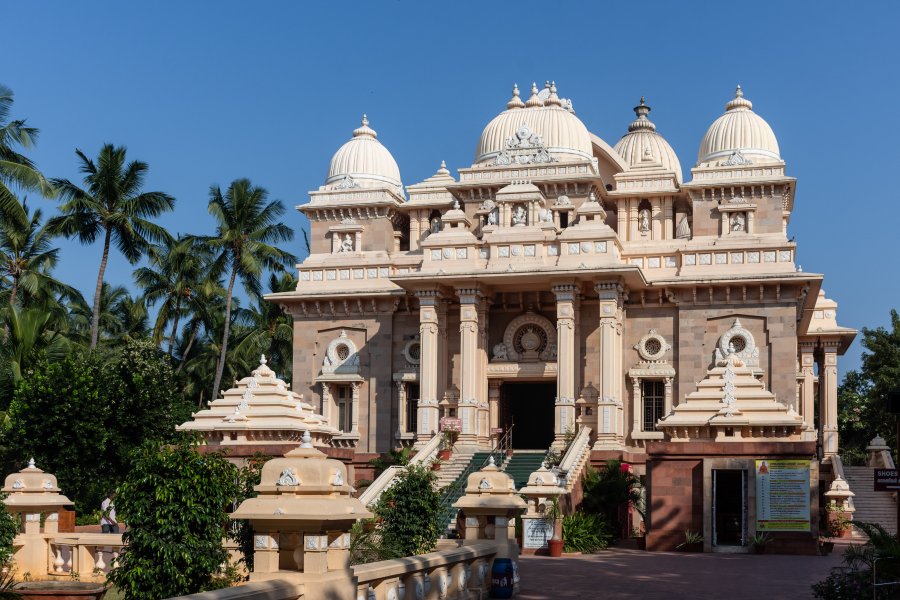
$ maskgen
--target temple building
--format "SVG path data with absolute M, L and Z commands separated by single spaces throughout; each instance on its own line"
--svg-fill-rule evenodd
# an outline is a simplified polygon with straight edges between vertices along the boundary
M 516 86 L 504 109 L 483 128 L 471 165 L 453 175 L 443 162 L 432 177 L 404 187 L 399 166 L 366 118 L 332 157 L 325 180 L 298 209 L 309 218 L 311 254 L 300 265 L 297 291 L 268 295 L 294 317 L 293 390 L 322 417 L 333 447 L 352 449 L 358 463 L 396 447 L 427 444 L 448 417 L 460 425 L 457 448 L 489 450 L 499 432 L 510 431 L 514 449 L 561 448 L 580 428 L 591 428 L 591 463 L 613 458 L 628 462 L 648 483 L 648 544 L 669 548 L 685 528 L 714 529 L 724 513 L 745 514 L 757 493 L 758 461 L 806 459 L 812 463 L 812 507 L 835 473 L 829 465 L 837 453 L 837 357 L 845 352 L 857 332 L 837 325 L 835 302 L 824 296 L 822 275 L 803 271 L 796 263 L 796 244 L 788 232 L 797 187 L 787 172 L 775 134 L 739 88 L 703 136 L 687 183 L 677 156 L 650 118 L 650 107 L 642 97 L 622 137 L 613 146 L 591 132 L 550 81 L 541 89 L 533 84 L 525 100 Z M 653 521 L 657 512 L 687 503 L 689 510 L 664 528 Z M 710 531 L 709 544 L 736 534 L 723 523 L 720 531 Z M 716 492 L 740 496 L 736 506 L 717 505 Z M 741 540 L 755 528 L 743 523 Z

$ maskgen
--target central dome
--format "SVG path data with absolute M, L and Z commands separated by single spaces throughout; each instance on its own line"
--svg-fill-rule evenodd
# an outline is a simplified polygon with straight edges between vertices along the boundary
M 713 122 L 704 136 L 699 148 L 697 165 L 714 166 L 721 164 L 726 166 L 752 164 L 780 163 L 781 159 L 777 140 L 772 129 L 766 121 L 752 110 L 753 104 L 744 97 L 741 87 L 737 86 L 734 98 L 726 104 L 726 112 Z
M 590 134 L 585 126 L 575 115 L 571 108 L 571 103 L 560 99 L 555 85 L 548 82 L 545 90 L 539 93 L 535 83 L 532 87 L 532 95 L 524 104 L 519 97 L 519 91 L 516 85 L 513 90 L 513 98 L 507 103 L 507 110 L 501 113 L 488 123 L 481 135 L 476 151 L 475 164 L 526 164 L 538 162 L 589 160 L 593 158 Z

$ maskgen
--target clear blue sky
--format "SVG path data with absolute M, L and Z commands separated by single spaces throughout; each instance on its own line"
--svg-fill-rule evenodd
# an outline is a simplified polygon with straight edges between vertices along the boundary
M 790 2 L 442 2 L 27 2 L 2 0 L 5 57 L 0 80 L 17 94 L 14 115 L 41 129 L 40 145 L 31 155 L 48 176 L 77 178 L 75 147 L 94 157 L 104 141 L 127 145 L 130 157 L 150 162 L 147 190 L 164 190 L 178 198 L 177 210 L 161 220 L 172 232 L 209 233 L 213 224 L 206 212 L 208 185 L 247 176 L 293 208 L 323 181 L 331 154 L 347 139 L 364 111 L 399 163 L 405 185 L 430 176 L 443 158 L 452 170 L 469 165 L 483 124 L 504 108 L 514 82 L 525 88 L 533 81 L 555 80 L 588 128 L 612 144 L 626 131 L 636 101 L 645 94 L 657 127 L 677 151 L 688 179 L 701 137 L 739 84 L 777 134 L 789 174 L 799 179 L 795 209 L 788 232 L 799 244 L 798 261 L 807 272 L 825 272 L 825 290 L 840 303 L 841 324 L 858 328 L 887 324 L 900 290 L 897 261 L 900 116 L 896 106 L 900 84 L 897 36 L 900 2 Z M 91 297 L 101 249 L 62 240 L 63 257 L 58 274 Z M 131 285 L 131 267 L 115 254 L 106 280 Z M 840 370 L 858 366 L 860 350 L 857 341 Z M 299 230 L 305 219 L 292 209 L 285 222 Z M 302 256 L 299 231 L 292 250 Z

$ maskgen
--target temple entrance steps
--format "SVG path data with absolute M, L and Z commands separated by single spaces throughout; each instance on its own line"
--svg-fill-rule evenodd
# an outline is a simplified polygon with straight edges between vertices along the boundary
M 896 534 L 897 530 L 897 502 L 891 492 L 874 492 L 874 468 L 866 466 L 844 466 L 844 473 L 851 490 L 855 494 L 853 500 L 856 511 L 853 516 L 853 520 L 875 523 L 879 524 L 891 533 Z
M 454 451 L 449 460 L 444 462 L 440 465 L 440 469 L 437 473 L 437 479 L 435 485 L 436 488 L 441 489 L 446 487 L 456 481 L 460 475 L 469 465 L 472 461 L 475 452 L 460 452 Z
M 480 469 L 488 463 L 491 452 L 476 452 L 469 455 L 468 461 L 457 474 L 455 479 L 446 485 L 439 486 L 442 491 L 442 529 L 447 537 L 455 537 L 456 527 L 456 515 L 458 511 L 451 506 L 465 493 L 468 476 L 473 472 Z
M 505 461 L 501 468 L 514 479 L 516 490 L 526 486 L 529 477 L 532 473 L 540 468 L 547 454 L 547 450 L 514 450 L 512 456 Z

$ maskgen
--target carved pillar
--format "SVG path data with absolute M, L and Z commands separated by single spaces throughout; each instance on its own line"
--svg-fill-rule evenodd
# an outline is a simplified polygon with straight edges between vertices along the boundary
M 461 420 L 461 432 L 459 436 L 459 443 L 464 446 L 477 445 L 477 419 L 478 407 L 482 400 L 479 375 L 482 371 L 480 364 L 483 355 L 479 352 L 479 317 L 483 317 L 482 306 L 485 297 L 479 287 L 456 289 L 460 304 L 460 394 L 458 416 Z
M 629 240 L 628 227 L 628 200 L 620 200 L 617 204 L 617 235 L 622 242 Z
M 410 214 L 409 225 L 410 229 L 409 234 L 409 250 L 414 251 L 418 250 L 421 237 L 421 225 L 419 215 L 420 211 L 411 211 Z
M 436 374 L 437 379 L 436 396 L 439 399 L 443 399 L 447 389 L 448 373 L 450 362 L 448 355 L 448 310 L 449 300 L 443 297 L 436 306 L 438 321 L 438 360 Z
M 552 290 L 556 297 L 557 305 L 557 393 L 555 410 L 554 437 L 554 444 L 562 444 L 567 430 L 575 430 L 575 369 L 577 364 L 575 330 L 575 306 L 578 288 L 575 284 L 554 285 Z
M 815 355 L 815 342 L 800 342 L 800 370 L 801 380 L 800 401 L 798 411 L 804 420 L 806 427 L 803 433 L 803 440 L 816 440 L 815 405 L 815 375 L 814 371 Z
M 669 240 L 670 239 L 674 239 L 674 231 L 675 227 L 673 215 L 673 197 L 667 197 L 663 199 L 663 234 L 661 239 Z
M 627 201 L 629 206 L 628 215 L 628 237 L 629 241 L 635 240 L 639 239 L 638 224 L 638 217 L 639 199 L 631 199 Z
M 501 384 L 500 380 L 493 379 L 489 381 L 488 397 L 489 401 L 489 428 L 500 428 L 499 413 L 500 389 Z
M 651 208 L 651 224 L 652 238 L 654 241 L 663 239 L 662 233 L 663 229 L 662 214 L 662 207 L 661 205 L 662 199 L 657 198 L 652 201 Z
M 398 406 L 397 414 L 398 418 L 397 437 L 399 438 L 403 433 L 408 433 L 406 426 L 407 422 L 407 395 L 406 382 L 399 380 L 395 382 L 397 388 Z
M 439 336 L 440 321 L 438 308 L 441 301 L 441 294 L 436 290 L 424 290 L 416 293 L 420 304 L 420 363 L 419 367 L 420 397 L 417 407 L 417 445 L 424 445 L 438 430 L 438 379 L 439 367 L 438 363 L 440 341 Z
M 332 421 L 332 416 L 334 412 L 332 409 L 333 400 L 331 394 L 330 383 L 326 382 L 321 382 L 322 389 L 321 400 L 321 413 L 328 424 L 333 426 L 335 425 Z
M 823 341 L 822 361 L 819 372 L 820 388 L 820 412 L 822 427 L 822 445 L 825 456 L 833 455 L 838 453 L 837 402 L 837 350 L 840 342 L 834 341 Z
M 351 383 L 351 431 L 350 433 L 354 435 L 359 435 L 359 401 L 361 382 L 355 381 Z
M 624 441 L 624 420 L 622 397 L 622 323 L 624 303 L 624 288 L 620 283 L 596 283 L 596 289 L 599 297 L 600 329 L 600 401 L 598 405 L 598 434 L 594 449 L 622 449 Z
M 487 366 L 489 359 L 488 331 L 489 321 L 489 307 L 491 302 L 489 298 L 485 298 L 478 306 L 478 339 L 477 360 L 478 372 L 477 379 L 478 393 L 477 424 L 476 428 L 479 446 L 490 448 L 488 391 Z

